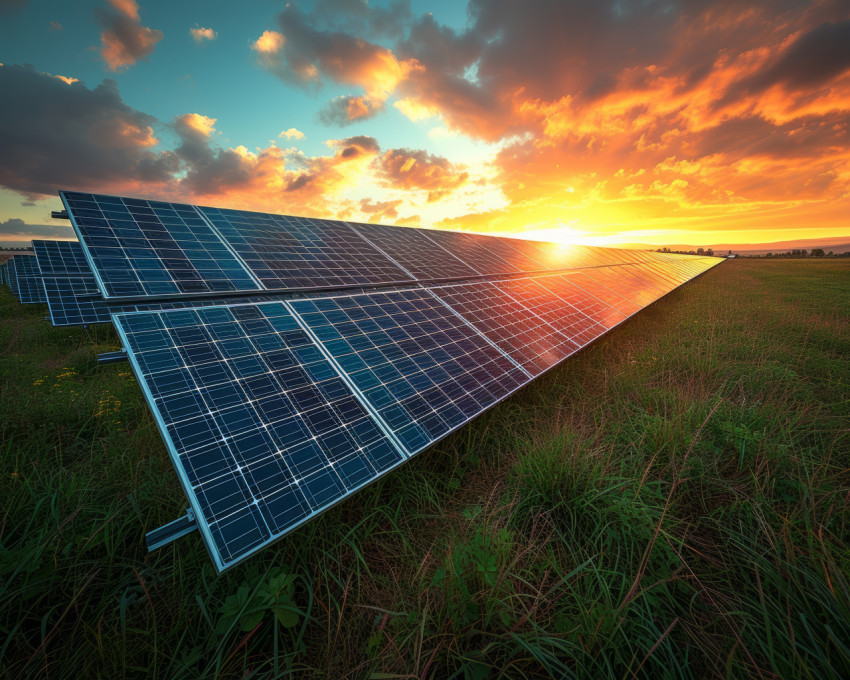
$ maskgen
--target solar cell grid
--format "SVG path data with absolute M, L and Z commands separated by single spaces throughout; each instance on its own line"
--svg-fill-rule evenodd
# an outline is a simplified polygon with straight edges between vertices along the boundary
M 79 237 L 85 248 L 105 297 L 112 298 L 158 295 L 204 294 L 260 289 L 259 285 L 193 206 L 73 192 L 60 192 Z
M 116 315 L 114 318 L 171 451 L 219 569 L 226 568 L 403 460 L 402 456 L 281 302 Z
M 535 311 L 540 318 L 558 331 L 578 348 L 582 347 L 603 332 L 605 328 L 558 296 L 532 279 L 516 279 L 500 282 L 503 289 L 514 298 Z
M 586 291 L 577 286 L 565 275 L 536 277 L 535 281 L 552 292 L 597 323 L 608 329 L 624 320 L 625 316 L 615 308 L 599 300 Z
M 523 368 L 530 376 L 535 377 L 554 365 L 577 349 L 576 345 L 540 318 L 533 309 L 513 298 L 497 283 L 484 283 L 463 284 L 433 288 L 432 292 Z
M 87 325 L 99 323 L 106 323 L 110 321 L 110 303 L 102 298 L 93 276 L 90 272 L 88 275 L 74 276 L 43 276 L 43 284 L 52 324 L 56 326 L 77 325 Z
M 16 286 L 18 298 L 22 304 L 28 304 L 41 303 L 45 301 L 44 290 L 41 281 L 41 275 L 36 258 L 33 256 L 21 256 L 16 262 Z
M 389 283 L 407 281 L 411 278 L 357 234 L 354 230 L 343 222 L 234 210 L 201 207 L 201 211 L 267 289 L 314 288 Z
M 86 259 L 80 242 L 69 241 L 32 240 L 33 246 L 41 273 L 46 276 L 59 275 L 91 275 L 91 270 Z
M 17 260 L 22 256 L 13 256 L 8 262 L 8 284 L 13 295 L 18 296 L 17 281 Z
M 569 280 L 579 287 L 592 295 L 597 299 L 616 309 L 625 316 L 629 316 L 640 309 L 638 305 L 605 286 L 598 269 L 589 269 L 568 274 Z
M 426 230 L 357 223 L 351 225 L 362 237 L 379 248 L 415 278 L 419 280 L 448 279 L 475 276 L 479 273 L 430 239 Z
M 521 273 L 520 268 L 491 250 L 489 246 L 480 238 L 474 238 L 464 233 L 435 230 L 427 230 L 428 237 L 444 249 L 449 251 L 480 274 L 485 275 L 490 275 L 512 273 Z
M 404 446 L 410 454 L 418 452 L 512 392 L 528 380 L 526 374 L 507 357 L 426 290 L 394 292 L 292 301 L 288 303 Z

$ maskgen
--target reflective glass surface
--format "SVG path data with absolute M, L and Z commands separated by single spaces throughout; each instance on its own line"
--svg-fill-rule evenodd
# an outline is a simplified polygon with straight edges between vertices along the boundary
M 403 457 L 281 302 L 115 315 L 115 321 L 152 409 L 157 415 L 185 489 L 197 512 L 202 531 L 219 569 L 230 566 L 402 461 Z
M 178 204 L 73 192 L 61 192 L 79 238 L 88 252 L 95 274 L 99 277 L 105 296 L 109 298 L 217 293 L 261 289 L 243 265 L 191 205 Z
M 201 207 L 203 213 L 267 289 L 315 288 L 388 283 L 406 281 L 411 278 L 343 222 L 245 211 Z

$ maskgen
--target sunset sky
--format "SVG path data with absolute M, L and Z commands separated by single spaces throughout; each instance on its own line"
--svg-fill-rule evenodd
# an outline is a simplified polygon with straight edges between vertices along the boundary
M 320 0 L 314 2 L 58 1 L 0 0 L 0 240 L 73 236 L 67 221 L 50 220 L 49 211 L 61 207 L 55 191 L 63 188 L 291 214 L 487 232 L 578 243 L 754 243 L 850 234 L 850 4 L 845 0 L 819 2 L 722 0 L 471 0 L 467 2 Z

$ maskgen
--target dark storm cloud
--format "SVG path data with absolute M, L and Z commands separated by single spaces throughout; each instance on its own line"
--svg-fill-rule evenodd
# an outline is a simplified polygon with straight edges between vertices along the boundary
M 68 84 L 53 76 L 38 72 L 30 65 L 5 65 L 0 68 L 0 87 L 7 103 L 0 108 L 0 185 L 29 195 L 52 194 L 59 188 L 80 188 L 108 186 L 117 179 L 155 184 L 168 182 L 177 167 L 177 159 L 172 153 L 152 153 L 149 149 L 156 141 L 153 135 L 154 117 L 129 107 L 122 101 L 115 81 L 107 80 L 91 90 L 79 81 Z

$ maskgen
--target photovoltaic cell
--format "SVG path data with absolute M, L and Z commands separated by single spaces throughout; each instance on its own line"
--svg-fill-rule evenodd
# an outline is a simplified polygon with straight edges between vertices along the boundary
M 541 319 L 533 308 L 512 297 L 500 283 L 480 282 L 445 286 L 432 289 L 433 293 L 503 351 L 533 377 L 550 368 L 576 350 L 578 346 Z
M 41 303 L 45 302 L 44 290 L 41 280 L 41 275 L 36 258 L 33 256 L 20 256 L 16 261 L 16 288 L 18 298 L 22 304 L 28 304 Z
M 200 207 L 202 212 L 267 289 L 322 288 L 350 285 L 356 286 L 407 281 L 411 278 L 363 239 L 350 227 L 343 222 L 278 215 L 246 211 Z
M 157 420 L 218 569 L 227 568 L 402 461 L 403 457 L 281 302 L 114 315 L 114 320 Z
M 522 385 L 527 379 L 526 374 L 506 356 L 426 290 L 405 291 L 289 301 L 290 305 L 410 454 L 417 452 L 466 422 Z
M 477 271 L 440 246 L 427 235 L 431 230 L 416 229 L 357 223 L 351 225 L 360 235 L 379 248 L 416 279 L 427 280 L 460 278 L 479 275 Z
M 588 271 L 575 271 L 567 275 L 570 281 L 599 300 L 616 309 L 622 314 L 627 317 L 641 309 L 638 305 L 605 286 L 598 273 L 599 270 L 590 270 Z
M 14 256 L 7 262 L 8 270 L 7 274 L 8 280 L 8 284 L 13 295 L 18 296 L 16 266 L 16 260 L 23 256 Z
M 64 276 L 93 275 L 85 257 L 82 247 L 78 241 L 32 240 L 35 255 L 41 272 L 44 276 Z
M 541 320 L 549 324 L 567 338 L 579 348 L 585 346 L 607 329 L 592 318 L 540 284 L 536 279 L 514 279 L 500 284 L 508 294 L 534 310 Z
M 60 192 L 79 238 L 87 252 L 103 293 L 108 298 L 220 293 L 261 289 L 260 286 L 193 206 L 189 205 L 71 192 Z
M 72 276 L 43 276 L 44 289 L 52 324 L 56 326 L 77 325 L 87 325 L 99 323 L 106 323 L 111 320 L 110 303 L 102 298 L 93 276 L 90 272 L 88 275 Z
M 624 320 L 626 316 L 613 307 L 599 300 L 586 291 L 577 286 L 565 275 L 542 276 L 534 280 L 538 283 L 606 329 L 610 328 Z
M 455 255 L 482 275 L 492 275 L 518 273 L 529 270 L 517 265 L 513 260 L 514 253 L 519 260 L 520 255 L 511 249 L 507 252 L 498 253 L 493 250 L 489 237 L 449 231 L 429 230 L 427 236 L 442 247 Z M 534 270 L 542 267 L 534 265 L 530 270 Z M 528 264 L 527 258 L 522 257 L 524 264 Z

